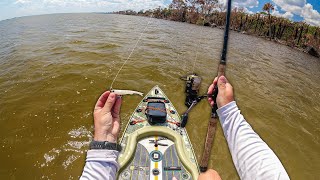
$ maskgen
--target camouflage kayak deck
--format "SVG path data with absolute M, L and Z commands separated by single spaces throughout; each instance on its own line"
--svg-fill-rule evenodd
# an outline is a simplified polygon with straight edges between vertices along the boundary
M 185 128 L 179 127 L 181 121 L 180 116 L 170 101 L 159 87 L 155 85 L 139 104 L 131 116 L 125 131 L 120 141 L 123 150 L 120 153 L 119 159 L 120 169 L 118 176 L 118 179 L 152 179 L 152 180 L 171 179 L 175 177 L 178 179 L 197 179 L 199 172 L 198 166 L 192 146 Z M 149 123 L 148 119 L 146 115 L 147 107 L 148 102 L 152 101 L 162 101 L 165 105 L 166 117 L 165 122 L 157 123 Z

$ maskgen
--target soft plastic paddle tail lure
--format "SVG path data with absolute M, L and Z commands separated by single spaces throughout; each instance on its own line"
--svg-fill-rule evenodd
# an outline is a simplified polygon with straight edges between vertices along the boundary
M 114 89 L 110 91 L 118 95 L 138 95 L 143 96 L 143 93 L 141 92 L 130 90 L 118 90 Z

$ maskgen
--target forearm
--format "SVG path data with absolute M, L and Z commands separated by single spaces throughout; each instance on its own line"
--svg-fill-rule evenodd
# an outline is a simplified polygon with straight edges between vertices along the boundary
M 116 175 L 118 168 L 119 170 L 119 165 L 117 161 L 118 156 L 119 152 L 114 150 L 102 150 L 98 149 L 100 150 L 89 150 L 87 153 L 86 163 L 82 174 L 80 178 L 81 180 L 98 179 L 111 180 L 116 179 Z
M 235 102 L 234 101 L 218 109 L 217 113 L 218 113 L 225 137 L 227 141 L 234 164 L 236 168 L 241 179 L 289 179 L 288 175 L 283 166 L 278 158 L 275 154 L 261 138 L 254 131 L 241 114 Z

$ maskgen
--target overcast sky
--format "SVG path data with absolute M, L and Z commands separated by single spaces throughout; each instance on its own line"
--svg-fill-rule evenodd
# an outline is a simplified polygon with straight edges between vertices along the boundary
M 160 6 L 164 7 L 171 3 L 171 0 L 0 0 L 0 20 L 9 19 L 15 17 L 43 14 L 58 13 L 87 12 L 106 12 L 132 9 L 137 11 L 142 9 L 146 10 L 150 8 L 154 8 Z M 295 21 L 304 21 L 310 24 L 320 26 L 320 0 L 271 0 L 269 1 L 275 5 L 275 10 L 272 15 L 285 17 Z M 260 12 L 264 4 L 270 0 L 233 0 L 233 5 L 239 7 L 244 7 L 248 12 L 253 13 Z M 218 0 L 222 3 L 227 0 Z

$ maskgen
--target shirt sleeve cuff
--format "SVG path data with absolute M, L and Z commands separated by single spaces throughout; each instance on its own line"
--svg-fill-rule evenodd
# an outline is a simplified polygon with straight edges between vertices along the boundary
M 231 111 L 235 110 L 239 110 L 238 109 L 237 105 L 235 101 L 231 101 L 233 102 L 230 102 L 227 104 L 223 106 L 218 109 L 217 108 L 217 113 L 219 117 L 224 119 L 224 117 L 228 115 Z
M 118 169 L 119 169 L 119 165 L 117 161 L 117 160 L 119 153 L 118 151 L 114 150 L 104 150 L 98 149 L 100 150 L 94 149 L 96 150 L 88 150 L 87 155 L 86 161 L 93 161 L 106 162 L 114 164 L 117 168 Z

